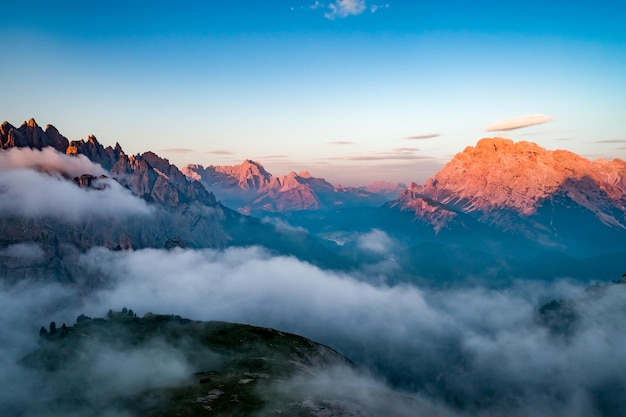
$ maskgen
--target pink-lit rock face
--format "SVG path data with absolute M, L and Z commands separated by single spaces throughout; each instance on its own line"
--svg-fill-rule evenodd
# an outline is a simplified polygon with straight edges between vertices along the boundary
M 201 165 L 189 165 L 183 168 L 182 172 L 189 178 L 199 179 L 206 187 L 227 204 L 245 214 L 280 213 L 294 211 L 326 209 L 358 205 L 382 205 L 386 200 L 384 196 L 367 190 L 350 187 L 334 186 L 323 178 L 316 178 L 306 171 L 298 173 L 292 172 L 286 175 L 275 177 L 266 171 L 260 163 L 246 159 L 242 164 L 231 166 L 210 166 L 205 168 Z
M 498 222 L 498 212 L 504 211 L 517 213 L 522 218 L 534 215 L 544 202 L 558 194 L 567 196 L 578 205 L 594 213 L 601 222 L 612 227 L 625 228 L 623 220 L 612 214 L 614 209 L 622 213 L 626 210 L 626 162 L 616 159 L 612 161 L 598 160 L 593 162 L 571 152 L 562 150 L 549 151 L 534 143 L 498 138 L 486 138 L 458 153 L 446 166 L 424 185 L 411 184 L 394 204 L 404 209 L 414 210 L 418 216 L 425 216 L 439 224 L 442 219 L 433 219 L 434 214 L 425 213 L 424 200 L 438 203 L 452 209 L 475 214 L 490 222 Z

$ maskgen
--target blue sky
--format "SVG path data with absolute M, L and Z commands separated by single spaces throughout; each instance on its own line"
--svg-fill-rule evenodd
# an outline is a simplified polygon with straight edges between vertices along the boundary
M 129 154 L 152 150 L 180 166 L 190 163 L 222 165 L 239 163 L 246 158 L 258 160 L 274 175 L 303 170 L 341 184 L 358 185 L 377 179 L 423 182 L 458 152 L 485 136 L 500 136 L 533 141 L 549 149 L 568 149 L 590 158 L 626 158 L 626 2 L 622 1 L 371 1 L 367 0 L 299 1 L 294 0 L 174 2 L 144 1 L 3 1 L 0 36 L 4 57 L 0 72 L 0 118 L 16 125 L 33 116 L 42 125 L 53 124 L 71 140 L 95 134 L 104 145 L 119 142 Z M 512 130 L 486 132 L 485 128 L 498 121 L 526 115 L 544 115 L 549 122 Z

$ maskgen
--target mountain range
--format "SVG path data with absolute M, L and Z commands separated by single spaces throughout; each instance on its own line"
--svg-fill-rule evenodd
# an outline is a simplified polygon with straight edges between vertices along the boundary
M 33 184 L 22 184 L 5 176 L 7 189 L 0 191 L 7 197 L 13 193 L 20 194 L 9 207 L 0 207 L 4 212 L 0 219 L 0 248 L 17 244 L 37 242 L 46 253 L 44 259 L 23 270 L 21 262 L 10 259 L 0 263 L 0 276 L 19 278 L 27 273 L 42 277 L 48 275 L 61 279 L 75 280 L 77 274 L 71 253 L 99 246 L 115 249 L 168 248 L 176 246 L 196 248 L 218 248 L 259 244 L 277 253 L 294 255 L 326 267 L 344 266 L 346 261 L 337 257 L 334 244 L 299 231 L 280 229 L 252 217 L 243 215 L 221 204 L 200 182 L 188 179 L 174 165 L 152 152 L 128 156 L 119 145 L 103 147 L 93 135 L 84 140 L 68 141 L 52 124 L 42 128 L 32 119 L 17 127 L 5 122 L 0 125 L 0 147 L 7 161 L 0 171 L 9 172 L 11 168 L 26 166 L 42 173 L 61 176 L 78 187 L 101 194 L 85 194 L 90 197 L 100 197 L 109 202 L 111 214 L 117 211 L 116 202 L 104 196 L 105 192 L 115 190 L 118 183 L 136 199 L 128 204 L 148 209 L 149 214 L 139 216 L 137 210 L 119 215 L 101 213 L 98 217 L 72 205 L 70 199 L 60 195 L 52 196 L 63 200 L 76 214 L 70 218 L 62 213 L 69 212 L 64 203 L 56 206 L 45 201 L 38 202 L 38 215 L 24 215 L 34 205 L 27 199 L 36 191 L 27 189 Z M 65 169 L 74 162 L 81 162 L 85 172 Z M 123 193 L 115 193 L 121 197 L 129 197 Z M 59 159 L 66 156 L 75 158 Z
M 210 190 L 226 205 L 238 209 L 241 213 L 262 216 L 271 213 L 283 213 L 302 210 L 329 211 L 338 208 L 364 206 L 379 206 L 395 197 L 407 187 L 401 184 L 378 182 L 366 187 L 352 187 L 334 186 L 323 178 L 312 177 L 308 171 L 298 173 L 292 172 L 287 175 L 276 177 L 266 171 L 260 163 L 246 159 L 242 164 L 231 166 L 205 166 L 194 164 L 188 165 L 181 170 L 188 178 L 198 180 Z
M 216 166 L 188 165 L 181 170 L 151 151 L 132 156 L 127 155 L 119 144 L 103 147 L 93 135 L 86 140 L 70 141 L 51 125 L 43 129 L 32 118 L 18 128 L 5 121 L 0 127 L 0 145 L 7 153 L 14 149 L 53 150 L 60 154 L 84 158 L 101 168 L 64 176 L 77 186 L 94 191 L 111 188 L 113 180 L 153 210 L 151 215 L 137 219 L 136 215 L 117 216 L 104 222 L 91 216 L 68 223 L 46 213 L 40 217 L 25 216 L 17 209 L 0 218 L 3 248 L 16 243 L 40 242 L 47 252 L 41 273 L 52 266 L 57 273 L 67 268 L 67 262 L 59 262 L 59 248 L 69 244 L 81 252 L 96 245 L 116 249 L 160 248 L 164 247 L 221 248 L 233 245 L 262 245 L 277 253 L 292 255 L 324 267 L 347 269 L 378 261 L 397 246 L 373 253 L 359 249 L 358 234 L 379 230 L 387 236 L 405 249 L 392 257 L 412 274 L 437 280 L 445 276 L 462 275 L 473 268 L 477 271 L 497 269 L 508 275 L 512 264 L 530 274 L 531 259 L 548 257 L 568 262 L 551 262 L 550 275 L 558 266 L 554 263 L 566 263 L 565 272 L 576 274 L 577 259 L 585 259 L 592 269 L 616 275 L 617 261 L 626 250 L 626 162 L 618 159 L 590 161 L 566 150 L 547 150 L 533 143 L 500 138 L 486 138 L 460 152 L 437 174 L 422 185 L 412 183 L 404 191 L 402 185 L 382 182 L 361 188 L 334 186 L 324 179 L 312 177 L 307 171 L 274 177 L 260 163 L 249 160 L 234 166 Z M 44 167 L 42 162 L 36 170 L 62 172 L 62 168 Z M 19 267 L 3 266 L 5 275 Z M 450 266 L 465 263 L 455 273 Z

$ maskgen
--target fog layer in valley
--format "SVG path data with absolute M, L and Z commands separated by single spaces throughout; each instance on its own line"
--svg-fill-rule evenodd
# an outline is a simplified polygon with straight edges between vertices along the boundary
M 260 247 L 213 250 L 147 250 L 115 252 L 97 248 L 81 255 L 79 262 L 87 274 L 104 275 L 109 287 L 81 297 L 66 287 L 22 284 L 0 292 L 2 313 L 2 384 L 12 388 L 0 394 L 4 409 L 29 397 L 41 382 L 40 377 L 15 365 L 21 356 L 37 347 L 38 328 L 51 322 L 72 324 L 79 313 L 102 317 L 109 309 L 132 308 L 139 316 L 148 312 L 176 314 L 198 320 L 220 320 L 247 323 L 296 333 L 333 347 L 374 375 L 375 380 L 351 373 L 341 373 L 347 396 L 358 397 L 356 387 L 378 387 L 377 392 L 384 392 L 383 383 L 411 394 L 407 407 L 414 401 L 430 404 L 426 409 L 446 414 L 537 416 L 570 416 L 619 415 L 626 407 L 626 377 L 622 371 L 626 366 L 626 332 L 622 331 L 626 310 L 626 285 L 612 285 L 591 290 L 564 280 L 547 284 L 534 281 L 518 281 L 505 288 L 489 289 L 480 286 L 428 289 L 406 284 L 394 286 L 366 282 L 348 274 L 325 271 L 293 258 L 272 256 Z M 542 321 L 537 308 L 551 299 L 571 299 L 574 322 L 563 331 L 557 331 Z M 137 387 L 142 385 L 141 370 L 158 372 L 176 381 L 178 370 L 185 369 L 184 361 L 155 370 L 143 359 L 135 363 Z M 177 359 L 168 346 L 153 346 L 144 357 Z M 123 364 L 119 352 L 102 350 L 102 363 Z M 375 234 L 363 237 L 361 244 L 365 250 L 380 251 Z M 113 373 L 87 383 L 103 385 L 122 376 Z M 37 253 L 34 247 L 10 248 L 15 253 Z M 313 379 L 294 383 L 294 387 L 315 383 Z M 363 401 L 372 396 L 364 389 Z M 399 406 L 398 415 L 406 415 Z

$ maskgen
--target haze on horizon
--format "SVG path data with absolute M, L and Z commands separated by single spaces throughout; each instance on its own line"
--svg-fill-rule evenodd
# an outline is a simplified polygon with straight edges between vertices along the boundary
M 152 150 L 176 164 L 233 165 L 249 158 L 261 162 L 274 176 L 305 169 L 336 184 L 361 185 L 376 180 L 424 182 L 456 153 L 487 135 L 532 141 L 548 149 L 565 148 L 588 158 L 626 158 L 626 77 L 626 29 L 622 23 L 626 5 L 614 1 L 553 3 L 530 1 L 494 5 L 486 0 L 468 4 L 462 1 L 425 2 L 354 0 L 244 2 L 186 2 L 174 8 L 169 2 L 115 1 L 66 2 L 60 5 L 42 1 L 23 2 L 11 0 L 4 3 L 0 41 L 8 47 L 5 63 L 0 70 L 0 118 L 16 125 L 33 116 L 41 125 L 53 124 L 72 141 L 94 133 L 105 146 L 119 142 L 129 154 Z

